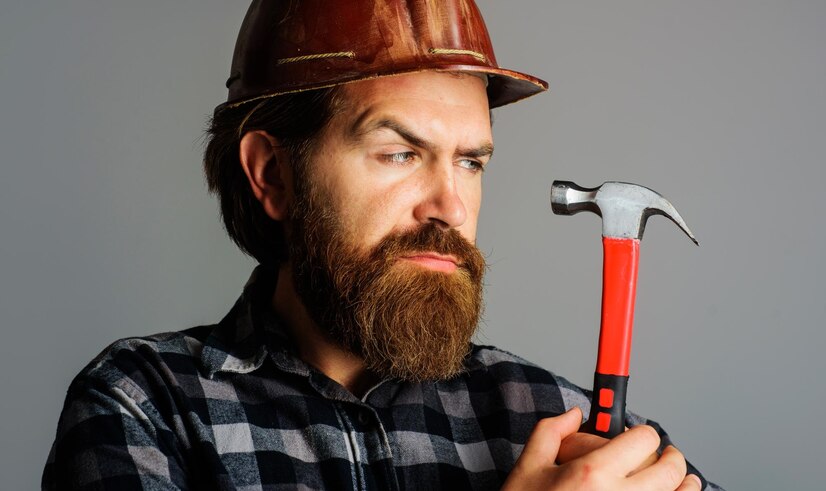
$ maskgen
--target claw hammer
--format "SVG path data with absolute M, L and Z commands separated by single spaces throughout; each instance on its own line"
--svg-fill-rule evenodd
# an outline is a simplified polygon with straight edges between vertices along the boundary
M 663 196 L 648 188 L 635 184 L 619 182 L 606 182 L 596 188 L 584 188 L 567 181 L 553 181 L 551 193 L 552 211 L 559 215 L 571 215 L 584 211 L 590 211 L 602 217 L 604 250 L 602 307 L 598 354 L 589 419 L 583 424 L 581 431 L 611 438 L 623 432 L 625 427 L 625 410 L 628 379 L 640 244 L 648 217 L 663 214 L 685 232 L 694 243 L 698 242 L 674 207 Z

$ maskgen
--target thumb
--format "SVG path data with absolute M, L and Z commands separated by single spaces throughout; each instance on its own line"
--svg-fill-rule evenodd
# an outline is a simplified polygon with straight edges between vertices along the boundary
M 519 459 L 518 464 L 529 469 L 540 467 L 545 468 L 554 463 L 560 448 L 561 441 L 568 436 L 577 432 L 582 422 L 582 412 L 577 406 L 559 416 L 542 419 L 536 425 L 527 442 Z

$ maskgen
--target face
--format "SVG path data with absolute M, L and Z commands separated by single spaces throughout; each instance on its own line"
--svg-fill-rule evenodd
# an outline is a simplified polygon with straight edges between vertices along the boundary
M 340 216 L 348 238 L 359 243 L 366 250 L 390 233 L 414 229 L 426 223 L 434 223 L 445 229 L 454 229 L 470 242 L 475 242 L 476 228 L 481 199 L 483 169 L 492 151 L 492 139 L 487 98 L 483 80 L 475 76 L 432 72 L 376 79 L 344 86 L 345 106 L 332 120 L 320 137 L 319 146 L 313 157 L 310 177 Z M 424 268 L 451 269 L 450 265 L 441 264 L 437 261 L 419 260 Z
M 315 322 L 334 340 L 363 358 L 368 368 L 382 375 L 414 380 L 446 378 L 460 371 L 480 314 L 484 259 L 473 244 L 481 197 L 481 175 L 492 151 L 489 114 L 483 81 L 477 77 L 435 73 L 424 73 L 353 84 L 345 88 L 344 105 L 321 134 L 315 150 L 295 181 L 296 192 L 289 219 L 291 258 L 295 287 Z

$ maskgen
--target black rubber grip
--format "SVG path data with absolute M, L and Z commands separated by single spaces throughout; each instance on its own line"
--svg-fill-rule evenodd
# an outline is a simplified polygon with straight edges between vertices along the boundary
M 580 431 L 608 438 L 612 438 L 624 432 L 625 426 L 626 404 L 626 396 L 628 381 L 628 376 L 608 375 L 595 373 L 590 415 L 588 419 L 581 427 Z

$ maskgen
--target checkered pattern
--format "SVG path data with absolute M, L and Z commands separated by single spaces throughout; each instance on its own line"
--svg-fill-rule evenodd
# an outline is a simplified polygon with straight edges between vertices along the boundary
M 571 383 L 506 352 L 490 347 L 474 346 L 464 374 L 445 382 L 415 384 L 385 379 L 360 399 L 294 356 L 291 343 L 268 308 L 275 273 L 258 268 L 230 313 L 218 325 L 197 327 L 182 332 L 121 340 L 110 346 L 78 375 L 69 388 L 54 444 L 43 475 L 43 489 L 176 489 L 219 490 L 344 489 L 351 490 L 440 489 L 499 489 L 517 459 L 537 420 L 580 406 L 587 416 L 590 394 Z M 657 424 L 631 414 L 627 424 Z M 660 429 L 664 442 L 670 441 Z

